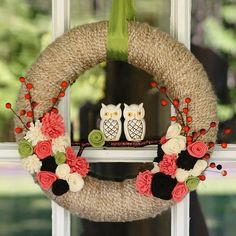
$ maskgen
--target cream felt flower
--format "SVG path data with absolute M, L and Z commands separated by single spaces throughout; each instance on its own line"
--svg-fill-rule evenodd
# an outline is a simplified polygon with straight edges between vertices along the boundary
M 52 150 L 55 155 L 57 152 L 61 152 L 65 153 L 66 148 L 70 146 L 70 137 L 68 135 L 64 135 L 52 140 Z
M 171 127 L 170 125 L 168 129 L 165 137 L 167 138 L 165 139 L 170 139 L 180 135 L 182 128 L 180 124 L 179 123 L 175 123 L 171 125 Z
M 70 191 L 74 192 L 78 192 L 79 191 L 83 188 L 84 184 L 84 181 L 82 177 L 77 173 L 71 173 L 73 174 L 69 174 L 67 177 L 67 183 L 68 181 Z
M 70 174 L 70 168 L 68 164 L 63 164 L 59 165 L 56 169 L 56 174 L 58 177 L 58 178 L 62 179 L 66 179 L 69 174 Z
M 206 169 L 208 164 L 207 161 L 203 160 L 198 160 L 194 166 L 195 167 L 191 170 L 190 171 L 192 176 L 197 176 L 201 175 L 202 172 Z
M 177 168 L 175 175 L 176 178 L 178 182 L 185 182 L 188 178 L 190 175 L 190 171 L 185 170 L 181 168 Z
M 165 154 L 170 155 L 176 154 L 176 155 L 180 153 L 182 151 L 186 149 L 186 137 L 184 136 L 179 135 L 177 136 L 173 138 L 172 138 L 162 145 L 162 147 L 161 147 Z
M 29 131 L 27 132 L 25 137 L 24 138 L 29 141 L 33 143 L 31 144 L 34 146 L 40 141 L 48 140 L 47 139 L 43 134 L 41 130 L 42 126 L 41 122 L 38 120 L 37 120 L 34 125 L 32 122 L 30 124 Z
M 37 155 L 33 154 L 35 155 L 30 156 L 26 158 L 22 159 L 22 164 L 25 169 L 30 173 L 33 174 L 39 172 L 42 165 L 42 163 L 37 156 Z

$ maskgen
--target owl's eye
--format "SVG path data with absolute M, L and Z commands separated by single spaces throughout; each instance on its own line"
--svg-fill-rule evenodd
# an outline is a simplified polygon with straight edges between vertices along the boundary
M 138 115 L 141 115 L 141 112 L 137 112 Z
M 118 115 L 118 112 L 116 112 L 112 113 L 116 116 Z
M 131 111 L 130 113 L 129 111 L 128 116 L 131 117 L 132 115 Z
M 103 115 L 108 116 L 108 112 L 104 112 L 106 113 Z

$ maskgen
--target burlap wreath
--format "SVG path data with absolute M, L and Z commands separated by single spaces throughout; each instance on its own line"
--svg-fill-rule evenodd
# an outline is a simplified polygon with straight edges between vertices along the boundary
M 206 74 L 202 66 L 190 52 L 180 43 L 167 34 L 146 24 L 130 22 L 129 28 L 128 62 L 133 65 L 151 74 L 165 84 L 171 97 L 181 100 L 190 95 L 192 100 L 192 109 L 191 113 L 193 120 L 191 127 L 194 131 L 208 126 L 211 121 L 216 120 L 216 99 Z M 41 55 L 29 70 L 26 77 L 30 81 L 34 84 L 34 89 L 32 93 L 33 100 L 39 104 L 35 110 L 35 117 L 39 118 L 48 110 L 51 105 L 49 98 L 57 95 L 60 89 L 60 84 L 63 79 L 73 83 L 80 74 L 97 64 L 106 60 L 106 46 L 108 22 L 100 22 L 77 27 L 73 29 L 59 38 L 45 49 Z M 174 202 L 159 199 L 154 197 L 148 197 L 139 195 L 135 188 L 135 179 L 128 179 L 122 182 L 102 181 L 92 177 L 86 177 L 84 189 L 77 193 L 68 192 L 60 197 L 53 195 L 51 191 L 44 191 L 47 196 L 72 213 L 84 218 L 95 221 L 121 222 L 145 219 L 145 218 L 154 217 L 170 207 Z M 22 109 L 29 109 L 29 103 L 24 99 L 25 89 L 23 85 L 19 93 L 17 103 L 17 110 Z M 207 141 L 215 141 L 216 135 L 215 129 L 207 133 L 202 140 Z M 24 136 L 24 132 L 17 135 L 17 140 Z M 18 125 L 18 119 L 15 124 Z

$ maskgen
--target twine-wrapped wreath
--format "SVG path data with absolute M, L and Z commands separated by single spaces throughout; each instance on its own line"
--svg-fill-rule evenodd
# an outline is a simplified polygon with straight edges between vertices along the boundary
M 128 49 L 128 63 L 129 63 L 151 74 L 162 82 L 167 87 L 170 98 L 178 98 L 180 102 L 190 95 L 191 95 L 191 115 L 193 119 L 191 126 L 191 130 L 197 130 L 208 127 L 211 121 L 216 121 L 216 99 L 209 81 L 205 72 L 202 66 L 190 52 L 180 43 L 167 34 L 146 24 L 130 22 L 128 26 L 129 30 Z M 34 110 L 34 114 L 35 118 L 39 118 L 50 109 L 51 105 L 50 98 L 57 96 L 60 90 L 60 83 L 65 80 L 72 84 L 78 76 L 90 68 L 106 60 L 106 46 L 108 22 L 100 22 L 77 27 L 66 33 L 46 48 L 27 73 L 26 78 L 33 84 L 34 88 L 31 93 L 32 99 L 37 105 Z M 135 189 L 135 179 L 128 179 L 122 182 L 106 181 L 99 180 L 93 177 L 87 176 L 82 190 L 76 193 L 70 191 L 60 196 L 54 195 L 51 190 L 44 190 L 45 194 L 61 206 L 67 209 L 72 213 L 84 218 L 94 221 L 120 222 L 138 220 L 156 216 L 170 207 L 174 202 L 171 200 L 164 200 L 154 197 L 141 196 Z M 22 86 L 19 93 L 17 103 L 17 113 L 22 109 L 30 109 L 29 103 L 24 97 L 27 92 L 26 88 Z M 216 129 L 212 129 L 204 136 L 200 139 L 206 142 L 215 141 L 216 135 Z M 17 134 L 17 140 L 20 140 L 25 135 L 26 129 L 21 134 Z M 19 126 L 19 120 L 16 120 L 16 126 Z M 28 118 L 22 118 L 26 123 Z M 184 106 L 181 103 L 180 108 Z

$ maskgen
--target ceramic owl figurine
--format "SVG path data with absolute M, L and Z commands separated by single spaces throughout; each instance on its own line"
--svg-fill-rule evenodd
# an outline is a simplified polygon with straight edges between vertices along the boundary
M 120 139 L 122 128 L 121 124 L 121 120 L 122 112 L 120 106 L 121 104 L 116 105 L 116 106 L 111 104 L 107 105 L 102 104 L 102 107 L 100 111 L 101 120 L 100 125 L 100 129 L 104 134 L 105 140 L 108 141 L 117 141 Z
M 142 103 L 138 105 L 136 104 L 132 104 L 130 105 L 124 104 L 125 108 L 124 107 L 123 115 L 125 119 L 124 124 L 124 132 L 127 140 L 130 141 L 140 141 L 144 139 L 146 128 L 144 117 L 145 115 L 145 111 L 143 107 L 143 103 Z

